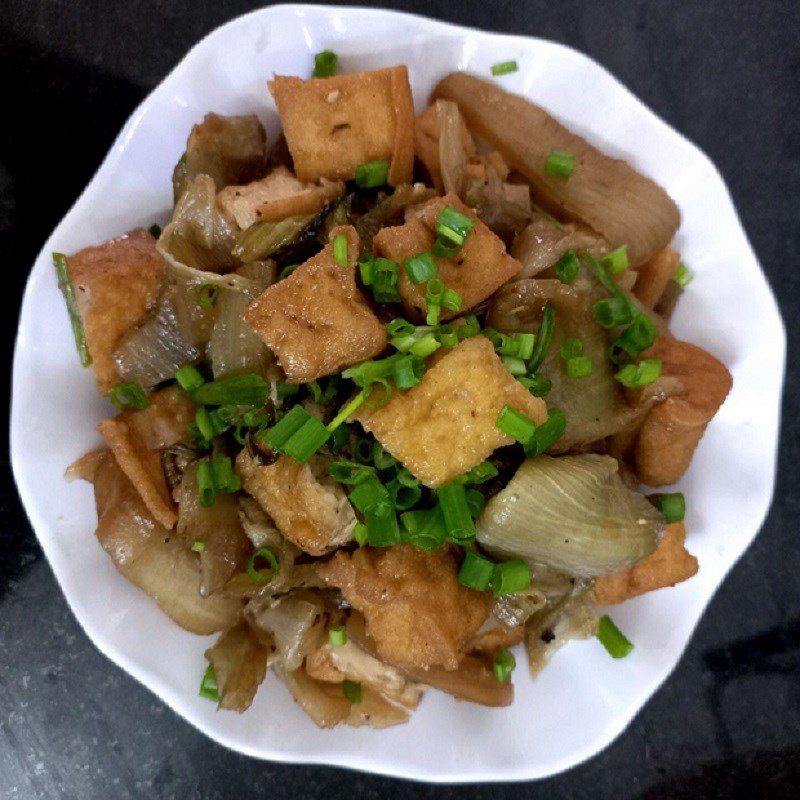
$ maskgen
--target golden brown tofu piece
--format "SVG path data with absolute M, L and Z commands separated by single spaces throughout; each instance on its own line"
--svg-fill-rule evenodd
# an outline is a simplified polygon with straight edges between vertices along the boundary
M 180 443 L 188 445 L 188 426 L 194 419 L 195 405 L 190 399 L 170 388 L 151 394 L 147 409 L 124 411 L 112 419 L 106 419 L 99 423 L 98 430 L 118 464 L 133 485 L 153 517 L 166 528 L 172 528 L 177 520 L 175 506 L 163 469 L 161 455 L 164 448 Z
M 633 288 L 633 293 L 642 304 L 651 309 L 655 307 L 662 295 L 669 281 L 676 273 L 680 259 L 679 254 L 668 246 L 658 251 L 635 271 L 637 278 Z
M 656 550 L 631 568 L 615 574 L 601 576 L 596 579 L 594 589 L 595 601 L 601 605 L 609 605 L 623 602 L 628 599 L 647 592 L 674 585 L 690 578 L 698 572 L 698 560 L 685 549 L 686 530 L 683 522 L 677 522 L 667 526 L 663 537 Z
M 217 202 L 225 213 L 234 220 L 241 229 L 246 229 L 258 221 L 275 221 L 298 215 L 315 214 L 327 203 L 343 194 L 345 185 L 340 181 L 329 181 L 323 178 L 319 184 L 301 182 L 284 166 L 279 166 L 265 178 L 246 185 L 228 186 L 217 194 Z
M 641 427 L 634 452 L 636 474 L 642 482 L 650 486 L 671 484 L 679 480 L 688 467 L 694 452 L 707 426 L 725 400 L 732 386 L 732 378 L 726 367 L 714 357 L 699 347 L 676 339 L 670 333 L 664 333 L 656 341 L 653 347 L 641 354 L 643 358 L 661 359 L 661 376 L 677 379 L 683 389 L 682 394 L 669 397 L 650 411 Z
M 447 549 L 429 552 L 404 544 L 390 548 L 360 548 L 351 554 L 340 550 L 330 561 L 319 565 L 318 570 L 328 584 L 339 588 L 352 607 L 362 612 L 366 620 L 368 633 L 374 640 L 380 657 L 395 665 L 417 667 L 441 666 L 452 671 L 457 668 L 467 643 L 486 619 L 493 604 L 492 596 L 464 587 L 457 582 L 458 563 Z
M 132 327 L 142 322 L 151 306 L 155 303 L 166 263 L 156 248 L 154 238 L 144 229 L 136 229 L 96 247 L 88 247 L 68 257 L 67 262 L 70 279 L 73 285 L 77 304 L 83 323 L 86 341 L 92 360 L 92 367 L 99 391 L 104 395 L 120 381 L 113 355 L 122 336 Z
M 345 367 L 373 357 L 386 348 L 387 338 L 385 328 L 365 300 L 356 282 L 355 272 L 359 246 L 359 234 L 350 226 L 336 227 L 331 233 L 330 242 L 320 253 L 299 267 L 288 277 L 271 286 L 249 306 L 243 317 L 275 354 L 290 383 L 304 383 L 339 371 Z M 342 267 L 334 260 L 332 243 L 336 234 L 348 237 L 348 264 Z
M 272 518 L 283 535 L 307 553 L 318 556 L 351 540 L 356 521 L 355 514 L 340 486 L 328 478 L 325 463 L 316 457 L 304 465 L 282 454 L 273 464 L 262 465 L 245 450 L 241 451 L 236 461 L 236 470 L 245 488 Z
M 323 177 L 333 180 L 351 180 L 359 164 L 375 160 L 389 161 L 388 182 L 393 186 L 411 182 L 414 150 L 413 138 L 414 122 L 413 100 L 405 65 L 392 68 L 304 80 L 296 77 L 275 76 L 268 86 L 276 102 L 283 130 L 298 178 L 304 181 L 316 181 Z
M 447 287 L 459 293 L 463 303 L 458 313 L 442 309 L 441 319 L 451 318 L 472 308 L 490 296 L 504 283 L 519 274 L 522 268 L 520 262 L 508 254 L 502 241 L 466 206 L 455 195 L 449 194 L 442 198 L 436 198 L 419 207 L 419 212 L 404 225 L 384 228 L 374 237 L 373 244 L 376 253 L 402 264 L 407 259 L 422 252 L 430 251 L 435 241 L 434 231 L 439 212 L 448 205 L 471 218 L 475 224 L 464 245 L 454 257 L 449 259 L 435 259 L 439 275 Z M 401 267 L 398 287 L 406 313 L 417 320 L 425 317 L 425 284 L 413 284 L 405 270 Z
M 506 404 L 540 424 L 548 418 L 544 400 L 535 397 L 508 372 L 489 341 L 484 336 L 476 336 L 463 341 L 426 371 L 420 383 L 406 392 L 396 394 L 386 405 L 374 411 L 363 405 L 354 416 L 370 432 L 425 485 L 435 488 L 462 474 L 487 458 L 496 448 L 514 443 L 512 439 L 496 427 L 497 416 Z

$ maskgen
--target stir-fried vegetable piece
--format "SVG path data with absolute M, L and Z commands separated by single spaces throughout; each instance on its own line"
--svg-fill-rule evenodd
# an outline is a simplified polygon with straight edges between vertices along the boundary
M 58 284 L 65 301 L 81 365 L 85 367 L 90 365 L 92 361 L 86 341 L 83 323 L 77 306 L 74 289 L 69 274 L 66 256 L 61 253 L 53 253 L 52 257 L 57 276 Z
M 616 659 L 623 658 L 630 654 L 633 649 L 633 645 L 625 636 L 614 623 L 609 616 L 605 615 L 599 619 L 598 624 L 597 637 L 601 643 L 611 656 Z

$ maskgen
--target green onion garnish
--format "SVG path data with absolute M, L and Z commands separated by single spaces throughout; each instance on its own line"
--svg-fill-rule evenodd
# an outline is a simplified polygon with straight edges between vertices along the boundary
M 579 338 L 571 337 L 564 340 L 560 349 L 560 354 L 562 358 L 569 359 L 583 354 L 584 347 L 582 342 Z
M 470 314 L 462 318 L 462 324 L 454 327 L 459 340 L 464 340 L 480 333 L 480 322 L 475 314 Z
M 397 288 L 399 269 L 398 264 L 390 259 L 382 258 L 374 258 L 372 262 L 372 271 L 371 288 L 376 302 L 383 303 L 399 302 L 400 296 Z
M 422 370 L 424 370 L 424 364 L 420 358 L 409 355 L 405 356 L 396 363 L 394 373 L 394 381 L 397 389 L 403 391 L 411 388 L 419 383 L 421 379 Z
M 615 379 L 627 388 L 637 388 L 654 383 L 659 378 L 661 369 L 661 361 L 657 359 L 645 359 L 635 364 L 631 364 L 627 365 L 618 371 L 614 376 Z
M 208 664 L 201 681 L 199 691 L 199 695 L 218 704 L 219 701 L 218 685 L 212 664 Z
M 264 439 L 269 446 L 276 450 L 281 451 L 290 438 L 300 429 L 310 416 L 306 410 L 299 405 L 295 405 L 273 426 L 265 432 L 259 437 Z
M 330 477 L 340 483 L 347 485 L 356 485 L 367 479 L 369 476 L 374 475 L 374 469 L 370 466 L 354 461 L 338 460 L 330 463 L 328 469 Z
M 88 349 L 83 322 L 78 310 L 73 287 L 69 273 L 67 259 L 65 255 L 61 253 L 53 252 L 52 257 L 57 276 L 58 284 L 64 298 L 67 309 L 75 343 L 77 348 L 81 365 L 85 367 L 92 363 L 92 359 Z
M 627 245 L 623 245 L 618 248 L 602 256 L 601 260 L 601 264 L 610 275 L 618 274 L 626 270 L 629 264 L 627 253 Z
M 277 380 L 275 388 L 278 399 L 282 400 L 295 395 L 299 393 L 301 387 L 296 384 L 291 384 L 282 380 Z
M 241 489 L 241 481 L 232 468 L 230 457 L 218 457 L 211 459 L 202 459 L 197 464 L 197 477 L 199 501 L 201 506 L 208 507 L 213 505 L 218 494 L 233 493 Z
M 347 267 L 349 262 L 348 247 L 348 240 L 346 235 L 342 234 L 338 234 L 334 236 L 333 243 L 333 256 L 336 263 L 342 267 Z
M 402 542 L 396 512 L 388 503 L 383 503 L 365 514 L 367 533 L 367 543 L 373 547 L 389 547 L 397 545 Z
M 513 376 L 524 376 L 527 371 L 526 363 L 523 359 L 509 356 L 503 356 L 501 360 L 504 365 Z
M 354 527 L 353 534 L 355 540 L 359 546 L 365 546 L 367 542 L 367 530 L 366 525 L 360 522 L 357 522 Z
M 574 168 L 574 155 L 554 149 L 550 149 L 545 165 L 545 173 L 552 175 L 565 178 L 570 178 Z
M 683 494 L 679 492 L 656 495 L 655 504 L 664 517 L 666 522 L 669 524 L 682 521 L 685 515 L 685 499 Z
M 196 411 L 195 418 L 195 423 L 200 434 L 205 442 L 211 442 L 213 438 L 221 434 L 230 427 L 230 423 L 224 421 L 218 411 L 209 411 L 205 406 L 199 406 Z
M 574 281 L 578 274 L 580 269 L 580 262 L 574 249 L 570 249 L 563 254 L 556 263 L 555 267 L 556 275 L 560 281 L 566 284 L 570 284 Z
M 518 71 L 518 65 L 516 60 L 508 60 L 510 61 L 500 62 L 491 66 L 491 74 L 494 76 L 500 76 Z
M 352 703 L 356 704 L 362 702 L 362 690 L 361 683 L 350 680 L 343 680 L 343 693 L 346 699 Z
M 537 427 L 534 432 L 532 439 L 526 444 L 524 444 L 526 454 L 530 456 L 537 456 L 542 454 L 547 450 L 560 438 L 564 435 L 566 428 L 566 420 L 565 416 L 561 410 L 557 408 L 550 408 L 548 411 L 548 419 Z
M 348 640 L 346 631 L 343 626 L 333 626 L 328 629 L 328 635 L 329 643 L 334 647 L 342 647 Z
M 197 404 L 218 406 L 223 405 L 236 405 L 263 406 L 269 394 L 269 385 L 261 376 L 253 373 L 226 377 L 201 385 L 193 393 L 193 398 Z
M 649 315 L 637 312 L 632 322 L 611 344 L 609 354 L 611 361 L 617 364 L 623 364 L 653 345 L 658 335 L 658 331 Z
M 604 615 L 599 619 L 597 631 L 596 635 L 600 642 L 611 656 L 616 659 L 623 658 L 630 654 L 633 649 L 633 645 L 617 627 L 608 615 Z
M 391 500 L 398 511 L 404 511 L 412 508 L 421 499 L 422 491 L 419 482 L 409 485 L 401 483 L 398 479 L 394 479 L 386 486 Z
M 466 499 L 465 487 L 462 483 L 454 482 L 440 487 L 437 491 L 438 500 L 442 510 L 445 525 L 448 535 L 457 541 L 472 539 L 475 534 L 475 526 Z
M 466 491 L 466 497 L 468 508 L 473 519 L 477 519 L 485 505 L 485 499 L 483 495 L 479 490 L 472 488 L 468 488 Z
M 203 308 L 210 308 L 214 306 L 219 292 L 219 286 L 212 284 L 202 284 L 197 290 L 197 294 L 196 295 L 198 304 Z
M 372 460 L 375 466 L 379 470 L 385 470 L 397 464 L 397 460 L 387 451 L 383 447 L 379 442 L 375 441 L 372 447 Z
M 361 281 L 364 286 L 371 286 L 374 278 L 374 258 L 371 253 L 367 252 L 359 254 L 358 261 L 359 274 Z
M 114 406 L 120 410 L 133 409 L 141 410 L 147 408 L 149 403 L 147 395 L 140 383 L 133 381 L 119 383 L 111 389 L 108 395 L 109 399 Z
M 539 331 L 535 343 L 532 355 L 528 363 L 528 372 L 532 374 L 538 369 L 547 354 L 551 344 L 554 330 L 555 312 L 550 301 L 546 301 L 543 308 Z
M 290 264 L 281 269 L 278 275 L 278 280 L 282 280 L 292 274 L 300 265 L 299 263 L 293 263 L 295 264 Z
M 385 160 L 377 160 L 360 164 L 356 167 L 355 174 L 355 182 L 361 188 L 373 188 L 385 185 L 388 179 L 389 163 Z
M 496 466 L 489 461 L 484 461 L 471 469 L 461 477 L 461 481 L 467 485 L 475 485 L 483 483 L 494 478 L 499 474 Z
M 500 647 L 495 653 L 493 657 L 493 673 L 495 680 L 502 683 L 509 680 L 513 671 L 516 666 L 516 661 L 514 655 L 505 647 Z
M 190 548 L 191 552 L 200 553 L 204 552 L 205 548 L 205 542 L 201 540 L 195 540 L 192 544 Z
M 365 514 L 371 511 L 379 506 L 388 502 L 389 494 L 385 486 L 373 475 L 368 475 L 365 479 L 361 480 L 350 493 L 348 497 L 351 503 L 356 509 Z
M 491 578 L 491 585 L 493 593 L 496 597 L 517 593 L 530 587 L 531 581 L 530 569 L 526 562 L 521 559 L 514 559 L 495 564 Z
M 544 397 L 548 394 L 552 387 L 552 381 L 544 375 L 536 374 L 519 377 L 518 381 L 530 391 L 535 397 Z
M 536 425 L 531 419 L 507 405 L 504 405 L 499 414 L 495 424 L 497 428 L 507 435 L 521 444 L 526 445 L 532 441 L 536 429 Z
M 415 547 L 430 551 L 436 550 L 443 545 L 447 537 L 447 533 L 441 508 L 438 504 L 433 509 L 409 511 L 402 514 L 400 518 L 403 526 L 404 538 Z
M 462 298 L 460 294 L 454 290 L 447 288 L 446 287 L 442 296 L 441 305 L 446 309 L 450 311 L 456 312 L 461 309 L 462 302 Z
M 484 591 L 488 589 L 495 568 L 495 564 L 487 558 L 472 552 L 466 552 L 457 577 L 459 583 L 470 588 L 480 591 Z
M 597 322 L 602 326 L 606 328 L 612 328 L 627 324 L 632 321 L 631 305 L 629 302 L 618 297 L 612 297 L 596 301 L 594 305 L 594 315 Z
M 591 359 L 587 356 L 576 356 L 567 359 L 566 364 L 567 375 L 571 378 L 578 378 L 585 377 L 591 374 L 592 368 L 592 364 Z
M 341 408 L 339 412 L 327 426 L 328 431 L 335 432 L 357 409 L 361 405 L 365 402 L 369 392 L 369 388 L 364 388 Z
M 192 393 L 204 383 L 205 379 L 199 370 L 193 365 L 188 364 L 181 367 L 177 370 L 174 377 L 181 389 L 188 393 Z
M 424 358 L 436 351 L 441 345 L 434 334 L 430 333 L 425 335 L 411 345 L 410 350 L 411 354 L 420 358 Z
M 438 216 L 435 226 L 435 231 L 438 236 L 460 248 L 462 247 L 474 226 L 474 221 L 467 216 L 457 211 L 449 205 L 443 207 Z
M 306 463 L 311 456 L 318 451 L 327 440 L 330 435 L 330 431 L 318 417 L 309 415 L 300 428 L 283 445 L 282 452 L 300 463 Z
M 419 284 L 428 281 L 437 275 L 437 266 L 430 253 L 424 252 L 407 259 L 404 263 L 403 266 L 412 283 Z
M 333 51 L 325 50 L 315 54 L 314 61 L 313 77 L 321 78 L 330 77 L 335 73 L 338 61 L 338 57 Z
M 280 568 L 280 563 L 270 549 L 263 547 L 258 549 L 251 555 L 246 564 L 246 571 L 251 580 L 258 583 L 267 583 L 274 579 L 279 574 Z M 256 563 L 259 559 L 267 561 L 269 565 L 269 571 L 256 569 Z
M 679 264 L 673 279 L 679 286 L 684 287 L 693 280 L 694 276 L 692 272 L 682 260 Z

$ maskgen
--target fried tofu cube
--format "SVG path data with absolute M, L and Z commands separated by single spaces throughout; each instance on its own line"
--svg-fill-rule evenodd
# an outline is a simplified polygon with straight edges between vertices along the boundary
M 665 247 L 658 251 L 647 261 L 634 271 L 630 270 L 636 278 L 633 288 L 633 293 L 642 304 L 651 309 L 655 307 L 671 279 L 675 276 L 680 260 L 680 255 L 669 247 Z
M 397 66 L 392 68 L 304 80 L 296 77 L 275 76 L 268 86 L 276 102 L 282 126 L 298 179 L 305 181 L 352 179 L 359 164 L 375 160 L 387 160 L 389 164 L 388 183 L 394 186 L 411 182 L 414 152 L 414 113 L 413 102 L 406 66 Z
M 319 556 L 350 541 L 356 522 L 355 514 L 341 487 L 327 477 L 327 464 L 316 456 L 304 465 L 282 454 L 273 464 L 262 465 L 244 449 L 236 459 L 236 470 L 246 491 L 251 494 L 273 520 L 283 535 L 307 553 Z
M 327 583 L 340 589 L 347 601 L 365 616 L 368 633 L 375 641 L 379 656 L 392 665 L 413 667 L 441 666 L 452 671 L 457 668 L 467 644 L 487 618 L 493 604 L 492 596 L 465 587 L 457 582 L 458 564 L 453 554 L 446 549 L 430 552 L 404 544 L 390 548 L 360 548 L 351 554 L 340 550 L 330 561 L 318 566 L 318 571 Z
M 548 419 L 544 400 L 534 396 L 508 372 L 489 341 L 484 336 L 476 336 L 463 341 L 428 369 L 419 383 L 408 391 L 396 394 L 381 408 L 374 410 L 363 404 L 354 417 L 421 482 L 432 488 L 445 484 L 483 461 L 498 447 L 511 444 L 515 441 L 496 427 L 496 419 L 506 403 L 539 424 Z
M 675 585 L 694 576 L 698 570 L 698 560 L 685 549 L 686 530 L 683 521 L 667 525 L 664 535 L 656 550 L 644 559 L 630 568 L 618 573 L 598 577 L 595 582 L 594 591 L 595 602 L 602 605 L 616 604 L 650 591 Z
M 301 182 L 284 166 L 280 166 L 262 180 L 239 186 L 228 186 L 217 194 L 217 202 L 225 213 L 234 220 L 241 229 L 247 229 L 256 222 L 281 220 L 291 216 L 299 215 L 316 214 L 326 203 L 341 196 L 344 191 L 344 184 L 340 181 L 329 181 L 323 178 L 319 184 Z
M 171 529 L 178 520 L 171 492 L 166 480 L 161 457 L 164 448 L 177 444 L 189 444 L 188 426 L 194 419 L 195 405 L 188 397 L 169 388 L 154 393 L 150 396 L 148 407 L 144 409 L 124 411 L 114 418 L 101 421 L 98 426 L 98 430 L 119 466 L 133 485 L 152 516 L 164 527 Z
M 445 259 L 435 258 L 439 275 L 447 287 L 459 293 L 463 302 L 458 312 L 442 309 L 441 319 L 451 318 L 472 308 L 487 298 L 506 282 L 519 274 L 522 268 L 521 263 L 507 253 L 503 242 L 455 195 L 449 194 L 444 197 L 432 200 L 420 207 L 418 212 L 404 225 L 384 228 L 374 237 L 373 244 L 376 253 L 402 264 L 407 259 L 422 252 L 431 251 L 435 240 L 435 225 L 440 212 L 447 205 L 471 218 L 475 224 L 463 247 L 453 258 Z M 398 287 L 406 313 L 417 320 L 425 318 L 425 284 L 413 284 L 405 270 L 401 268 Z
M 386 348 L 387 338 L 385 329 L 364 298 L 356 282 L 355 272 L 359 246 L 359 238 L 354 228 L 342 225 L 331 232 L 330 243 L 317 255 L 297 268 L 290 276 L 271 286 L 248 307 L 244 317 L 253 330 L 273 351 L 290 382 L 303 383 L 338 372 L 345 367 L 373 357 Z M 332 243 L 336 235 L 345 235 L 348 240 L 348 264 L 342 267 L 334 259 Z
M 651 348 L 641 354 L 642 358 L 661 359 L 661 376 L 676 379 L 682 387 L 682 393 L 669 397 L 651 409 L 641 426 L 634 450 L 635 471 L 641 481 L 650 487 L 676 483 L 688 468 L 695 450 L 707 426 L 725 400 L 732 386 L 732 378 L 726 367 L 708 352 L 691 344 L 676 339 L 668 333 L 663 333 Z
M 92 368 L 99 391 L 104 395 L 121 380 L 114 359 L 114 353 L 123 335 L 132 327 L 143 322 L 149 310 L 156 302 L 166 263 L 156 247 L 155 239 L 144 229 L 136 229 L 99 246 L 85 248 L 67 258 L 67 268 L 74 290 L 79 313 L 82 319 L 87 346 L 92 359 Z

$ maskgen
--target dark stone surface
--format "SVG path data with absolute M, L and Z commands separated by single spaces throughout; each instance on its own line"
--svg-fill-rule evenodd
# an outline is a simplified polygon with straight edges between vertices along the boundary
M 482 798 L 541 797 L 556 798 L 797 797 L 800 792 L 800 550 L 798 546 L 798 402 L 800 203 L 800 4 L 795 0 L 767 2 L 547 2 L 543 0 L 436 2 L 417 1 L 394 6 L 479 27 L 538 35 L 570 44 L 602 62 L 654 110 L 709 153 L 725 177 L 754 246 L 777 293 L 789 330 L 789 359 L 776 501 L 761 534 L 718 592 L 675 673 L 620 738 L 604 752 L 569 773 L 547 781 L 516 786 L 431 787 L 322 768 L 293 767 L 256 762 L 224 750 L 201 736 L 98 653 L 78 628 L 43 558 L 17 499 L 6 459 L 0 484 L 0 798 L 36 798 L 208 798 L 253 797 Z M 212 28 L 255 4 L 225 0 L 219 2 L 3 0 L 0 31 L 3 120 L 0 124 L 0 247 L 8 309 L 0 321 L 4 364 L 10 362 L 18 299 L 30 264 L 47 235 L 85 185 L 129 113 L 193 43 Z

